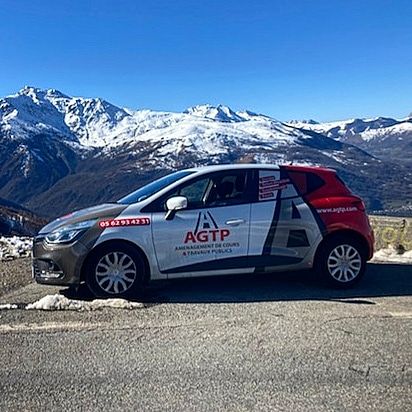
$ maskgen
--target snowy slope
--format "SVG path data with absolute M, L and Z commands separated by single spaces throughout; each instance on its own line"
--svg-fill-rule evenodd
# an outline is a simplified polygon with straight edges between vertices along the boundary
M 114 147 L 138 141 L 151 141 L 162 145 L 169 135 L 180 140 L 173 149 L 179 150 L 193 144 L 199 149 L 199 144 L 193 138 L 197 133 L 202 143 L 208 140 L 217 151 L 221 150 L 221 142 L 216 142 L 216 135 L 225 136 L 233 135 L 234 139 L 251 136 L 251 145 L 255 145 L 254 136 L 258 135 L 265 144 L 268 139 L 273 142 L 292 142 L 299 134 L 300 130 L 310 130 L 340 141 L 353 143 L 392 138 L 401 139 L 409 139 L 412 132 L 412 117 L 400 120 L 382 117 L 371 119 L 353 119 L 335 122 L 321 123 L 312 120 L 306 121 L 294 121 L 284 124 L 264 115 L 260 115 L 249 111 L 235 111 L 224 105 L 213 106 L 207 104 L 195 106 L 187 109 L 182 113 L 160 112 L 149 110 L 134 111 L 121 108 L 99 98 L 70 97 L 54 89 L 45 90 L 26 86 L 16 94 L 0 99 L 0 130 L 10 138 L 20 140 L 30 140 L 35 135 L 44 134 L 57 137 L 62 141 L 78 144 L 80 148 Z M 205 145 L 206 150 L 210 150 L 210 144 Z M 299 136 L 305 136 L 304 132 Z
M 196 115 L 182 114 L 176 120 L 176 115 L 170 115 L 168 123 L 158 128 L 153 124 L 147 125 L 148 131 L 139 135 L 137 140 L 156 146 L 157 150 L 153 153 L 153 157 L 163 157 L 181 155 L 193 155 L 199 157 L 224 155 L 241 150 L 245 152 L 266 150 L 273 151 L 284 146 L 290 146 L 299 144 L 299 138 L 304 140 L 307 136 L 271 119 L 257 117 L 250 120 L 240 120 L 236 118 L 231 121 L 212 120 L 208 117 L 203 118 Z M 118 142 L 131 143 L 123 133 Z M 279 159 L 282 159 L 282 151 L 279 149 Z M 151 116 L 158 116 L 152 112 Z M 144 124 L 149 123 L 146 118 Z
M 57 135 L 63 140 L 79 143 L 83 146 L 100 146 L 105 137 L 111 133 L 124 119 L 130 116 L 127 112 L 101 99 L 72 98 L 54 89 L 44 90 L 26 86 L 16 94 L 0 99 L 0 129 L 13 139 L 29 140 L 35 135 L 40 134 Z
M 45 135 L 76 148 L 76 150 L 101 148 L 105 154 L 125 145 L 132 151 L 135 144 L 138 151 L 143 143 L 155 147 L 154 157 L 187 153 L 200 157 L 227 154 L 235 150 L 268 150 L 272 152 L 283 146 L 291 146 L 311 137 L 267 116 L 255 114 L 249 111 L 235 112 L 227 106 L 200 105 L 189 108 L 182 113 L 162 112 L 147 110 L 134 111 L 117 107 L 101 99 L 88 99 L 68 96 L 54 89 L 44 90 L 26 86 L 16 94 L 0 100 L 0 130 L 10 139 L 20 141 L 19 150 L 21 159 L 26 159 L 22 165 L 23 174 L 27 174 L 33 156 L 42 156 L 30 147 L 30 140 L 37 140 L 39 135 Z M 284 158 L 280 150 L 278 159 Z
M 201 150 L 206 153 L 219 153 L 239 139 L 239 144 L 245 144 L 250 136 L 250 145 L 256 145 L 258 135 L 262 144 L 271 143 L 292 143 L 298 135 L 304 136 L 304 134 L 294 131 L 271 118 L 246 111 L 237 113 L 226 106 L 199 105 L 189 108 L 182 113 L 162 112 L 147 110 L 134 111 L 117 107 L 101 99 L 89 99 L 77 97 L 70 97 L 54 89 L 44 90 L 26 86 L 16 94 L 0 100 L 0 129 L 11 138 L 29 141 L 34 135 L 43 133 L 58 137 L 61 141 L 77 143 L 81 148 L 111 148 L 136 142 L 150 142 L 162 145 L 162 154 L 190 147 L 195 151 Z M 169 144 L 164 144 L 167 139 Z

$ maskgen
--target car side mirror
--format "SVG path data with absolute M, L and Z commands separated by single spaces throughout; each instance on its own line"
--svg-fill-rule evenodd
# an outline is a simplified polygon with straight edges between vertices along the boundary
M 166 205 L 167 211 L 165 218 L 167 220 L 171 220 L 173 219 L 175 214 L 178 210 L 182 210 L 187 208 L 187 204 L 188 202 L 186 197 L 182 196 L 175 196 L 170 198 L 166 201 Z

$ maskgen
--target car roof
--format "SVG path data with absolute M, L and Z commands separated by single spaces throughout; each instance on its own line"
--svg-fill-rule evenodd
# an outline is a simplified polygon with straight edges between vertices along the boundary
M 247 163 L 239 163 L 235 164 L 229 164 L 213 165 L 197 167 L 185 169 L 192 172 L 211 172 L 224 170 L 239 169 L 272 169 L 277 168 L 284 167 L 290 170 L 311 171 L 330 171 L 334 172 L 334 170 L 328 168 L 316 166 L 302 165 L 283 165 L 269 164 Z

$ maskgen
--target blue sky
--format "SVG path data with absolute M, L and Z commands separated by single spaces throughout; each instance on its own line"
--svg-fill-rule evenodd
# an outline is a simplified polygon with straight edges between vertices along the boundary
M 192 105 L 203 103 L 226 104 L 235 109 L 247 109 L 268 114 L 282 120 L 312 118 L 325 121 L 351 117 L 384 115 L 402 117 L 412 112 L 412 2 L 392 0 L 329 0 L 263 1 L 226 0 L 222 1 L 140 0 L 93 1 L 89 0 L 0 0 L 0 97 L 13 93 L 26 84 L 44 88 L 56 88 L 68 94 L 104 98 L 115 104 L 135 108 L 180 111 Z

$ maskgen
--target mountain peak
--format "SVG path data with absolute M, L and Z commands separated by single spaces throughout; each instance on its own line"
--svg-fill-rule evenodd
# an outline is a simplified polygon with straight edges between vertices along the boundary
M 17 92 L 18 93 L 9 97 L 26 96 L 32 99 L 35 103 L 39 103 L 41 99 L 42 100 L 46 98 L 63 98 L 70 99 L 70 97 L 64 94 L 58 90 L 53 88 L 49 89 L 43 89 L 27 85 L 26 85 Z
M 45 92 L 38 88 L 26 85 L 21 89 L 19 90 L 17 94 L 10 96 L 11 97 L 26 96 L 28 97 L 36 103 L 38 104 L 40 102 L 38 98 L 42 98 L 41 94 L 45 95 L 44 94 L 44 93 Z
M 316 125 L 320 123 L 312 119 L 305 120 L 305 119 L 303 120 L 291 120 L 288 122 L 286 122 L 293 125 L 296 124 L 301 124 Z
M 214 106 L 209 104 L 201 104 L 188 108 L 183 112 L 190 115 L 206 118 L 223 122 L 240 122 L 245 120 L 234 112 L 230 107 L 220 104 L 218 106 Z
M 35 93 L 41 91 L 41 89 L 33 86 L 28 85 L 24 85 L 22 89 L 19 90 L 18 94 L 27 94 L 35 92 Z
M 70 98 L 70 96 L 66 95 L 58 90 L 56 89 L 48 89 L 47 88 L 46 93 L 49 97 L 64 98 Z

